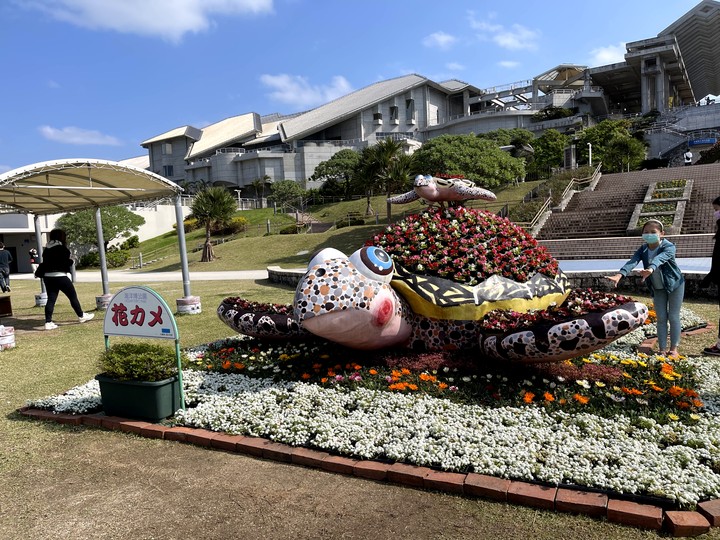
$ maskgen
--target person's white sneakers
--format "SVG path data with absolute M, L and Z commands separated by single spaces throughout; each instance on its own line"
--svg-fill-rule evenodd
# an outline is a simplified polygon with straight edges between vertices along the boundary
M 94 318 L 95 314 L 91 313 L 83 313 L 83 315 L 77 319 L 80 321 L 78 322 L 83 323 L 91 320 Z
M 52 330 L 58 328 L 58 327 L 55 323 L 51 322 L 46 322 L 44 326 L 45 330 Z

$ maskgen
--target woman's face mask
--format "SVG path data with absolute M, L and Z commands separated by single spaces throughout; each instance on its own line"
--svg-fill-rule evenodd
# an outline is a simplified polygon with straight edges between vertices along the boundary
M 646 233 L 642 235 L 643 240 L 648 244 L 655 244 L 659 243 L 660 239 L 660 238 L 659 234 L 655 233 Z
M 719 220 L 720 220 L 720 210 L 716 210 L 715 212 L 714 210 L 714 217 L 716 221 Z

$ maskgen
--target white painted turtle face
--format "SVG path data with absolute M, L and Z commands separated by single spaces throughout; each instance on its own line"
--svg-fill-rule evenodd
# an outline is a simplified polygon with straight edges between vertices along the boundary
M 414 180 L 414 186 L 417 187 L 429 186 L 433 181 L 433 177 L 430 175 L 417 175 Z
M 331 248 L 322 251 L 312 259 L 307 272 L 300 281 L 296 290 L 294 306 L 296 320 L 309 332 L 334 342 L 354 348 L 370 350 L 392 346 L 404 342 L 410 334 L 410 328 L 402 316 L 403 304 L 389 284 L 392 279 L 394 265 L 391 258 L 383 249 L 369 245 L 358 250 L 349 257 Z

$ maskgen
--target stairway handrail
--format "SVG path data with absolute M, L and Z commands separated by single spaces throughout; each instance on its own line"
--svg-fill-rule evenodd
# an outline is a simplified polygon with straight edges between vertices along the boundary
M 580 179 L 572 178 L 566 187 L 562 194 L 561 199 L 562 201 L 570 191 L 575 191 L 578 186 L 584 186 L 592 183 L 599 176 L 602 163 L 599 163 L 591 176 Z

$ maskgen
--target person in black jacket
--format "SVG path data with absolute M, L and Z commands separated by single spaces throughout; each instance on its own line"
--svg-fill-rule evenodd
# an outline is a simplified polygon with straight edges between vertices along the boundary
M 4 244 L 0 241 L 0 287 L 3 293 L 6 292 L 10 292 L 10 285 L 9 281 L 10 265 L 13 261 L 13 258 L 9 251 L 4 249 Z
M 66 233 L 61 229 L 53 229 L 49 234 L 49 241 L 42 254 L 42 263 L 44 270 L 43 279 L 47 293 L 47 302 L 45 306 L 45 330 L 51 330 L 58 327 L 52 320 L 55 304 L 60 292 L 64 293 L 68 298 L 73 309 L 77 315 L 80 323 L 84 323 L 94 318 L 94 314 L 83 312 L 73 284 L 67 274 L 71 271 L 73 263 L 70 252 L 66 244 Z
M 720 286 L 720 242 L 717 240 L 720 239 L 720 197 L 716 197 L 712 203 L 714 211 L 714 217 L 716 221 L 716 230 L 714 238 L 714 244 L 711 262 L 710 272 L 704 277 L 701 283 L 701 287 L 706 288 L 713 284 Z M 719 332 L 716 344 L 703 350 L 704 355 L 720 356 L 720 323 L 718 327 Z

